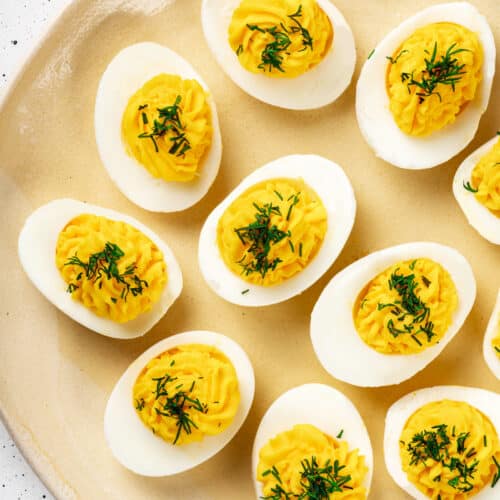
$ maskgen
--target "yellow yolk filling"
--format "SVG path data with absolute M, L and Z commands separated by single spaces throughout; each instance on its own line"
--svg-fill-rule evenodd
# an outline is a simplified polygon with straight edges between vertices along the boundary
M 493 458 L 500 462 L 500 445 L 496 429 L 488 418 L 476 408 L 464 402 L 445 400 L 426 404 L 417 410 L 407 421 L 400 438 L 400 456 L 403 469 L 410 481 L 429 498 L 445 500 L 462 500 L 476 494 L 484 487 L 488 487 L 497 471 Z M 425 443 L 437 443 L 440 449 L 433 458 L 425 448 Z M 460 470 L 464 470 L 464 466 L 472 469 L 471 473 L 461 475 Z M 422 458 L 417 458 L 420 453 Z
M 390 101 L 390 110 L 398 127 L 407 134 L 415 136 L 426 136 L 454 122 L 457 116 L 469 102 L 475 98 L 482 76 L 483 50 L 477 35 L 461 25 L 450 23 L 434 23 L 418 29 L 391 55 L 393 62 L 389 61 L 387 68 L 386 83 L 387 91 Z M 425 60 L 432 62 L 434 47 L 436 51 L 433 69 L 427 70 Z M 440 64 L 445 55 L 450 50 L 449 64 Z M 452 66 L 458 75 L 454 76 L 448 71 Z M 424 85 L 424 90 L 418 85 L 412 84 L 412 80 Z M 446 80 L 450 82 L 454 78 L 458 79 L 452 84 L 442 83 Z M 428 86 L 433 80 L 439 82 L 435 85 Z M 450 54 L 456 50 L 463 50 L 457 53 Z
M 229 28 L 229 43 L 244 68 L 253 73 L 262 73 L 268 76 L 292 78 L 304 73 L 321 62 L 331 47 L 333 39 L 333 29 L 329 18 L 314 0 L 242 0 L 233 14 Z
M 365 286 L 358 296 L 353 309 L 353 317 L 356 329 L 362 340 L 373 349 L 385 354 L 411 354 L 419 352 L 439 342 L 446 332 L 451 323 L 453 314 L 457 307 L 458 299 L 455 286 L 448 272 L 439 264 L 427 258 L 420 258 L 415 260 L 396 263 L 378 275 Z
M 474 168 L 471 175 L 471 183 L 472 188 L 478 190 L 475 194 L 476 199 L 491 212 L 497 217 L 500 217 L 500 138 L 494 145 L 492 149 L 481 158 Z
M 253 186 L 240 195 L 225 211 L 218 223 L 217 234 L 217 242 L 222 259 L 231 271 L 250 283 L 266 286 L 278 284 L 302 271 L 318 253 L 327 231 L 327 215 L 325 207 L 316 193 L 301 179 L 276 178 L 264 181 Z M 269 247 L 266 251 L 265 239 L 269 241 Z
M 207 94 L 196 80 L 184 80 L 178 75 L 160 74 L 150 80 L 130 98 L 122 118 L 122 136 L 127 153 L 145 167 L 152 176 L 168 181 L 188 182 L 198 178 L 206 155 L 211 145 L 212 137 L 211 111 L 207 99 Z M 157 125 L 155 130 L 155 120 Z
M 342 491 L 330 493 L 329 498 L 340 498 L 352 500 L 361 500 L 366 498 L 367 492 L 363 484 L 368 469 L 365 464 L 365 459 L 357 449 L 351 450 L 345 440 L 336 439 L 324 433 L 314 426 L 307 424 L 299 424 L 288 430 L 277 435 L 266 443 L 259 452 L 259 462 L 257 468 L 257 480 L 261 482 L 263 487 L 263 496 L 267 498 L 272 496 L 274 489 L 278 483 L 284 491 L 293 495 L 289 498 L 298 498 L 300 494 L 304 493 L 304 485 L 308 483 L 301 474 L 303 470 L 302 462 L 307 459 L 310 464 L 314 456 L 319 468 L 334 464 L 337 460 L 339 467 L 345 466 L 338 472 L 337 477 L 341 483 L 340 477 L 351 476 L 341 487 Z M 281 483 L 276 479 L 278 473 Z M 333 470 L 331 475 L 335 478 Z
M 215 435 L 224 431 L 231 423 L 237 411 L 240 401 L 238 381 L 235 369 L 230 360 L 215 347 L 201 344 L 186 344 L 170 349 L 150 361 L 141 372 L 133 387 L 133 403 L 138 415 L 145 425 L 167 442 L 179 445 L 202 440 L 205 435 Z M 184 415 L 182 422 L 178 416 L 179 412 Z
M 141 232 L 127 223 L 89 214 L 82 214 L 71 220 L 59 234 L 56 249 L 56 265 L 68 287 L 67 291 L 72 294 L 72 298 L 80 302 L 97 315 L 121 323 L 129 321 L 150 310 L 159 299 L 167 282 L 167 272 L 163 254 L 153 242 Z M 113 252 L 105 250 L 107 243 L 116 246 Z M 80 262 L 71 264 L 71 260 Z

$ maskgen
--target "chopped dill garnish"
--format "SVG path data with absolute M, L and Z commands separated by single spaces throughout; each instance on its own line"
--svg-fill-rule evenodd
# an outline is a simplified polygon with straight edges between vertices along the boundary
M 417 261 L 418 260 L 414 260 L 410 263 L 409 268 L 409 269 L 413 271 L 415 267 L 415 265 Z
M 390 56 L 386 56 L 386 60 L 387 58 L 389 60 L 391 64 L 396 64 L 401 56 L 406 53 L 408 53 L 408 50 L 403 50 L 394 58 Z
M 239 56 L 243 51 L 243 46 L 240 44 L 236 50 L 236 52 L 235 50 L 237 56 Z
M 302 250 L 303 246 L 302 243 L 303 242 L 299 243 L 299 256 L 302 257 Z
M 411 87 L 417 87 L 416 95 L 419 97 L 419 103 L 423 102 L 425 98 L 436 94 L 441 102 L 442 99 L 440 93 L 435 89 L 439 84 L 451 86 L 452 90 L 455 91 L 455 86 L 466 72 L 464 70 L 465 64 L 459 64 L 458 60 L 455 56 L 459 53 L 469 51 L 468 49 L 456 48 L 456 43 L 453 43 L 446 51 L 445 55 L 441 55 L 437 60 L 437 43 L 436 41 L 431 55 L 426 49 L 425 51 L 430 57 L 425 59 L 425 68 L 416 80 L 413 72 L 409 73 L 405 72 L 401 73 L 401 81 L 407 84 L 408 92 L 411 93 Z
M 379 311 L 386 308 L 391 308 L 390 312 L 400 324 L 398 328 L 391 317 L 387 323 L 387 329 L 395 338 L 402 334 L 410 334 L 412 338 L 418 345 L 422 345 L 417 335 L 421 333 L 426 334 L 427 342 L 430 342 L 435 335 L 433 331 L 434 325 L 430 318 L 430 308 L 415 294 L 418 284 L 415 280 L 415 274 L 406 275 L 398 273 L 399 269 L 398 267 L 388 281 L 389 289 L 396 291 L 401 299 L 390 303 L 378 303 L 377 308 Z M 430 281 L 425 278 L 422 280 L 426 286 L 430 285 Z M 404 323 L 408 316 L 412 317 L 410 323 Z M 414 265 L 414 260 L 410 265 Z
M 336 437 L 337 439 L 341 439 L 343 435 L 344 431 L 343 428 L 338 434 Z
M 304 500 L 308 499 L 321 500 L 326 500 L 330 498 L 332 493 L 341 493 L 345 490 L 353 489 L 348 484 L 352 479 L 350 475 L 340 474 L 346 465 L 341 465 L 337 459 L 332 464 L 328 459 L 322 467 L 318 464 L 316 457 L 314 455 L 309 459 L 305 459 L 301 461 L 300 481 L 301 491 L 299 492 L 285 490 L 282 485 L 282 480 L 278 471 L 275 466 L 263 472 L 261 476 L 273 475 L 277 483 L 271 489 L 271 495 L 260 497 L 263 500 Z
M 187 434 L 191 434 L 193 428 L 198 428 L 188 412 L 192 410 L 204 413 L 208 413 L 208 405 L 190 396 L 195 386 L 194 379 L 188 391 L 180 390 L 183 384 L 177 385 L 173 391 L 169 391 L 166 387 L 167 383 L 172 382 L 178 379 L 167 374 L 162 377 L 152 378 L 157 384 L 154 392 L 155 398 L 161 409 L 154 408 L 157 415 L 172 418 L 176 420 L 177 431 L 172 444 L 176 444 L 183 430 Z
M 498 346 L 494 346 L 495 351 L 500 353 L 500 348 Z
M 497 469 L 497 470 L 493 476 L 491 486 L 492 488 L 496 486 L 496 485 L 500 479 L 500 465 L 498 461 L 496 460 L 495 456 L 492 456 L 492 459 Z
M 243 295 L 247 294 L 250 290 L 248 289 L 246 289 L 242 291 L 241 294 Z
M 148 282 L 139 278 L 135 272 L 136 266 L 133 264 L 128 265 L 123 273 L 119 273 L 118 262 L 125 254 L 121 248 L 114 243 L 107 242 L 103 250 L 90 255 L 87 262 L 83 262 L 76 254 L 65 261 L 65 266 L 76 266 L 80 267 L 84 270 L 77 275 L 76 280 L 80 281 L 84 275 L 87 280 L 98 284 L 99 289 L 102 288 L 102 281 L 104 277 L 109 280 L 113 279 L 123 286 L 120 296 L 125 302 L 130 292 L 134 297 L 143 293 L 144 289 L 148 287 Z M 74 283 L 70 283 L 66 291 L 72 294 L 79 286 Z M 116 300 L 110 299 L 116 304 Z
M 429 287 L 430 286 L 431 282 L 429 279 L 424 276 L 422 276 L 422 281 L 426 287 Z
M 285 238 L 291 236 L 290 231 L 286 232 L 279 229 L 276 225 L 271 223 L 272 214 L 281 215 L 279 207 L 269 202 L 262 207 L 255 203 L 254 206 L 257 211 L 255 214 L 255 221 L 246 226 L 240 227 L 234 229 L 240 240 L 245 245 L 249 245 L 240 261 L 238 261 L 242 268 L 242 274 L 249 275 L 257 271 L 264 278 L 268 271 L 273 271 L 282 260 L 278 257 L 271 260 L 268 257 L 271 247 Z M 249 261 L 247 256 L 252 256 Z
M 371 58 L 375 51 L 375 49 L 372 49 L 367 58 L 368 59 L 370 59 Z
M 469 181 L 467 183 L 463 182 L 463 185 L 464 189 L 472 193 L 477 193 L 478 191 L 478 189 L 473 188 Z
M 182 98 L 179 94 L 175 100 L 173 105 L 162 108 L 157 108 L 158 114 L 158 119 L 153 119 L 153 129 L 149 132 L 143 132 L 137 136 L 142 139 L 150 139 L 153 143 L 156 152 L 158 153 L 159 149 L 157 139 L 163 137 L 169 132 L 173 135 L 167 139 L 172 143 L 169 149 L 168 153 L 179 157 L 184 156 L 187 151 L 191 149 L 191 144 L 184 131 L 185 129 L 180 119 L 180 112 L 181 110 L 179 106 Z M 144 125 L 149 123 L 146 113 L 142 112 L 142 116 Z M 139 109 L 145 109 L 140 106 Z
M 279 191 L 274 190 L 274 192 L 278 198 L 282 201 L 283 201 L 283 197 L 282 197 L 281 193 L 277 192 Z
M 293 195 L 287 199 L 290 200 L 292 197 L 292 202 L 289 207 L 286 218 L 287 221 L 289 221 L 292 211 L 293 207 L 298 204 L 298 203 L 300 200 L 299 195 L 300 197 L 300 192 L 296 193 L 298 194 Z
M 256 24 L 246 24 L 247 28 L 252 31 L 257 31 L 264 34 L 270 34 L 273 38 L 272 42 L 267 43 L 261 54 L 261 62 L 258 66 L 258 69 L 272 71 L 273 68 L 281 72 L 285 72 L 282 66 L 283 60 L 283 53 L 286 53 L 292 42 L 290 35 L 300 34 L 302 41 L 302 47 L 299 52 L 309 49 L 313 50 L 313 39 L 308 31 L 301 23 L 299 19 L 302 17 L 302 5 L 299 5 L 297 11 L 287 16 L 291 23 L 287 26 L 280 22 L 280 27 L 276 25 L 268 28 L 263 28 Z M 240 45 L 235 53 L 239 56 L 244 48 Z
M 145 402 L 143 398 L 139 399 L 141 400 L 135 400 L 136 404 L 135 408 L 139 411 L 141 411 L 145 406 Z
M 294 246 L 292 241 L 289 238 L 288 243 L 293 254 L 295 251 Z
M 458 435 L 453 444 L 454 432 L 451 437 L 448 434 L 448 426 L 445 424 L 439 424 L 415 434 L 406 448 L 410 456 L 410 465 L 417 465 L 421 463 L 429 467 L 428 460 L 432 460 L 436 463 L 440 463 L 444 469 L 446 468 L 457 475 L 448 481 L 448 485 L 461 492 L 469 492 L 475 487 L 471 482 L 476 472 L 479 462 L 477 459 L 471 460 L 477 453 L 474 448 L 468 449 L 466 442 L 470 436 L 470 432 L 463 432 Z M 441 475 L 434 477 L 433 482 L 441 481 Z M 461 457 L 456 457 L 450 456 L 454 451 Z

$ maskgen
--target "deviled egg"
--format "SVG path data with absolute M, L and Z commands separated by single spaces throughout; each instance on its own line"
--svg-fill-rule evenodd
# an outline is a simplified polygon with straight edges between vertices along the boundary
M 469 313 L 475 300 L 476 290 L 475 279 L 470 265 L 464 257 L 454 249 L 432 242 L 415 242 L 396 246 L 375 252 L 355 262 L 333 277 L 320 296 L 314 307 L 311 318 L 311 338 L 316 355 L 325 369 L 337 379 L 359 386 L 370 387 L 397 384 L 411 377 L 421 370 L 440 353 L 459 330 Z
M 500 133 L 483 145 L 466 158 L 457 170 L 453 182 L 453 193 L 460 207 L 463 211 L 469 222 L 483 237 L 495 244 L 500 245 Z
M 202 275 L 213 291 L 229 302 L 250 306 L 261 306 L 284 301 L 302 292 L 322 276 L 338 256 L 350 234 L 355 219 L 356 203 L 351 184 L 340 166 L 322 157 L 313 155 L 292 155 L 277 159 L 256 170 L 242 181 L 212 212 L 207 219 L 200 234 L 198 259 Z
M 154 43 L 144 42 L 127 47 L 116 55 L 103 74 L 98 87 L 95 106 L 95 129 L 97 145 L 103 164 L 111 178 L 126 197 L 141 207 L 151 211 L 170 212 L 183 210 L 195 204 L 205 195 L 215 179 L 219 168 L 222 151 L 222 144 L 216 108 L 207 86 L 189 63 L 178 54 L 167 48 Z
M 500 380 L 500 290 L 499 288 L 496 301 L 484 336 L 483 345 L 483 354 L 486 362 L 493 374 Z
M 323 384 L 306 384 L 287 391 L 274 401 L 261 420 L 254 442 L 252 456 L 252 472 L 257 498 L 268 498 L 274 494 L 282 498 L 315 498 L 307 493 L 321 490 L 335 498 L 338 492 L 340 498 L 368 498 L 373 470 L 373 460 L 370 439 L 363 421 L 357 410 L 350 400 L 339 391 Z
M 474 6 L 466 2 L 452 2 L 429 7 L 412 16 L 390 32 L 377 46 L 363 66 L 356 88 L 356 112 L 359 126 L 365 139 L 378 157 L 398 167 L 409 169 L 423 169 L 433 167 L 446 161 L 461 151 L 474 137 L 481 117 L 488 105 L 495 68 L 496 51 L 493 35 L 487 21 Z
M 201 13 L 203 30 L 208 44 L 220 66 L 234 82 L 247 93 L 266 103 L 288 109 L 312 109 L 327 105 L 338 98 L 350 83 L 354 69 L 356 56 L 354 40 L 350 27 L 339 10 L 329 0 L 203 0 Z
M 438 386 L 415 391 L 405 396 L 392 405 L 387 413 L 384 436 L 384 453 L 386 466 L 394 481 L 413 498 L 420 500 L 429 499 L 465 499 L 471 497 L 480 500 L 493 500 L 499 498 L 500 480 L 500 394 L 477 388 L 454 386 Z
M 183 282 L 180 268 L 170 248 L 152 231 L 135 219 L 115 211 L 70 199 L 59 199 L 51 202 L 39 208 L 28 217 L 19 235 L 18 250 L 21 263 L 28 277 L 44 296 L 63 312 L 86 327 L 106 336 L 118 338 L 133 338 L 143 335 L 159 321 L 180 294 Z
M 224 335 L 207 331 L 192 331 L 175 335 L 159 342 L 151 347 L 132 362 L 115 386 L 107 403 L 104 420 L 105 436 L 112 453 L 121 464 L 136 473 L 146 476 L 168 476 L 188 470 L 207 460 L 223 448 L 237 432 L 245 420 L 253 401 L 254 389 L 254 376 L 252 366 L 246 354 L 238 344 Z

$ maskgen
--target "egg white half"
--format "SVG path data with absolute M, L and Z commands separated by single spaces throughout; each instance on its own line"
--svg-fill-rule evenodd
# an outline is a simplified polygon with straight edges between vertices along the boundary
M 477 149 L 464 160 L 457 170 L 453 180 L 453 193 L 460 207 L 466 216 L 469 223 L 487 240 L 497 245 L 500 245 L 500 220 L 475 198 L 474 193 L 467 191 L 464 187 L 464 183 L 470 182 L 472 171 L 481 158 L 490 151 L 498 140 L 498 136 L 495 137 Z
M 446 399 L 456 401 L 465 402 L 476 408 L 489 418 L 496 430 L 500 435 L 500 394 L 478 388 L 459 386 L 436 386 L 419 390 L 408 394 L 393 404 L 389 409 L 386 415 L 384 437 L 384 454 L 385 462 L 388 472 L 399 486 L 414 498 L 418 500 L 424 500 L 428 498 L 410 482 L 402 468 L 399 450 L 399 440 L 405 425 L 410 416 L 423 406 L 429 403 Z M 498 489 L 493 489 L 486 485 L 480 492 L 474 495 L 474 499 L 485 500 L 491 500 L 498 499 Z
M 276 399 L 268 409 L 260 422 L 254 442 L 252 454 L 252 474 L 257 498 L 263 497 L 262 483 L 257 480 L 257 468 L 259 460 L 259 453 L 262 447 L 279 433 L 289 430 L 298 424 L 309 424 L 313 425 L 326 434 L 334 437 L 343 431 L 341 440 L 347 441 L 351 450 L 359 449 L 359 453 L 365 457 L 365 462 L 368 470 L 363 483 L 369 493 L 373 471 L 373 458 L 371 442 L 365 425 L 359 413 L 353 403 L 341 392 L 329 386 L 322 384 L 314 383 L 299 386 L 289 390 Z
M 173 212 L 183 210 L 197 203 L 207 192 L 217 175 L 222 155 L 222 144 L 217 112 L 214 101 L 206 84 L 190 64 L 178 54 L 164 46 L 149 42 L 144 42 L 127 47 L 118 53 L 110 63 L 101 78 L 97 92 L 95 106 L 95 128 L 96 140 L 102 163 L 113 181 L 129 200 L 147 210 L 158 212 Z M 152 176 L 146 168 L 126 152 L 121 133 L 122 118 L 130 97 L 138 91 L 148 80 L 162 73 L 174 74 L 186 79 L 196 79 L 209 95 L 208 100 L 211 112 L 213 132 L 212 143 L 201 167 L 201 171 L 198 179 L 190 182 L 168 182 Z
M 373 387 L 397 384 L 413 376 L 438 356 L 459 330 L 471 310 L 476 294 L 476 283 L 470 264 L 457 250 L 440 244 L 428 242 L 414 242 L 388 248 L 373 253 L 351 264 L 335 276 L 324 289 L 314 307 L 311 317 L 311 338 L 314 350 L 321 364 L 335 378 L 360 387 Z M 453 315 L 452 322 L 441 341 L 419 353 L 406 355 L 380 353 L 363 342 L 355 327 L 352 312 L 357 296 L 369 281 L 395 263 L 425 257 L 431 259 L 440 264 L 450 275 L 455 285 L 458 297 L 458 306 Z
M 315 109 L 329 104 L 338 98 L 348 86 L 352 78 L 356 60 L 356 53 L 354 39 L 351 29 L 341 12 L 329 0 L 316 0 L 331 22 L 334 34 L 332 47 L 320 63 L 300 76 L 293 78 L 271 78 L 262 74 L 255 74 L 245 69 L 239 62 L 228 41 L 228 31 L 234 10 L 239 6 L 241 0 L 203 0 L 201 14 L 203 31 L 209 47 L 220 66 L 233 81 L 237 85 L 244 91 L 262 102 L 283 108 L 296 110 Z
M 57 199 L 35 210 L 27 219 L 19 235 L 18 246 L 19 257 L 23 268 L 29 278 L 42 294 L 59 309 L 74 320 L 93 331 L 106 336 L 115 338 L 128 339 L 144 335 L 160 320 L 181 293 L 183 282 L 181 270 L 173 253 L 166 243 L 156 234 L 136 219 L 112 210 L 70 199 Z M 117 323 L 109 319 L 98 316 L 80 302 L 73 299 L 66 291 L 67 285 L 56 266 L 55 259 L 57 241 L 60 233 L 71 219 L 82 214 L 92 214 L 127 223 L 134 227 L 151 239 L 162 252 L 167 267 L 168 281 L 158 301 L 153 306 L 151 310 L 126 323 Z
M 252 365 L 244 350 L 235 342 L 222 334 L 208 331 L 191 331 L 169 337 L 155 344 L 133 361 L 116 384 L 109 398 L 104 415 L 104 429 L 107 442 L 114 456 L 123 466 L 140 475 L 154 477 L 173 475 L 190 469 L 209 459 L 224 447 L 235 435 L 246 418 L 253 400 L 255 383 Z M 212 436 L 205 436 L 203 440 L 182 445 L 173 445 L 156 436 L 146 427 L 137 414 L 132 401 L 133 387 L 138 376 L 149 361 L 167 350 L 183 344 L 204 344 L 216 347 L 228 357 L 236 370 L 241 398 L 237 412 L 230 426 L 218 435 Z
M 496 302 L 486 329 L 483 342 L 483 354 L 486 362 L 493 374 L 500 380 L 500 358 L 495 353 L 492 344 L 492 340 L 499 332 L 500 310 L 500 289 L 499 289 Z
M 198 254 L 200 269 L 205 280 L 215 293 L 231 303 L 248 306 L 262 306 L 281 302 L 301 293 L 321 277 L 333 263 L 341 251 L 349 236 L 355 219 L 356 203 L 353 190 L 349 180 L 340 166 L 325 158 L 314 155 L 290 155 L 273 161 L 254 171 L 241 182 L 211 213 L 204 224 L 200 236 Z M 232 272 L 222 260 L 217 243 L 217 226 L 220 218 L 231 203 L 250 187 L 262 181 L 281 177 L 290 178 L 302 178 L 319 196 L 327 212 L 327 231 L 321 247 L 317 255 L 301 272 L 279 284 L 267 287 L 251 284 Z M 242 294 L 245 289 L 249 293 Z
M 485 17 L 472 5 L 466 2 L 454 2 L 430 6 L 406 20 L 393 30 L 378 44 L 370 58 L 364 64 L 356 87 L 356 113 L 359 127 L 366 141 L 378 157 L 395 166 L 407 169 L 426 169 L 441 164 L 457 154 L 473 139 L 481 117 L 488 105 L 495 68 L 496 49 L 492 32 Z M 459 24 L 477 34 L 484 50 L 483 75 L 475 99 L 466 106 L 453 123 L 426 137 L 415 137 L 406 134 L 399 129 L 389 109 L 389 99 L 386 89 L 387 56 L 391 56 L 398 48 L 416 29 L 435 22 L 447 22 Z

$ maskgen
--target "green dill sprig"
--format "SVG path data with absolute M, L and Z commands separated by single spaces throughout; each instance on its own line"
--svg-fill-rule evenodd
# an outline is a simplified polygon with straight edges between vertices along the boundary
M 137 136 L 142 139 L 150 139 L 153 143 L 156 152 L 158 153 L 159 149 L 157 139 L 163 137 L 169 132 L 173 135 L 167 139 L 172 143 L 169 149 L 168 153 L 179 157 L 184 156 L 186 152 L 192 149 L 190 142 L 184 131 L 185 129 L 180 119 L 180 110 L 181 96 L 177 95 L 173 105 L 162 108 L 157 108 L 158 114 L 158 119 L 153 119 L 153 129 L 149 132 L 143 132 Z M 149 121 L 145 112 L 142 112 L 142 120 L 144 125 L 148 125 Z M 147 108 L 147 104 L 138 107 L 139 111 Z
M 423 103 L 426 98 L 436 94 L 441 102 L 442 100 L 441 95 L 436 89 L 438 85 L 449 85 L 455 92 L 455 86 L 466 72 L 463 70 L 466 64 L 459 64 L 458 60 L 455 56 L 460 53 L 469 51 L 470 49 L 456 48 L 456 43 L 451 44 L 446 51 L 446 53 L 437 58 L 437 41 L 435 43 L 431 54 L 428 50 L 424 50 L 430 57 L 425 59 L 425 69 L 421 73 L 419 77 L 415 78 L 415 71 L 401 73 L 401 81 L 407 84 L 408 91 L 410 94 L 413 86 L 417 88 L 416 94 L 419 98 L 419 103 Z
M 423 332 L 426 336 L 427 342 L 430 342 L 435 335 L 434 330 L 434 325 L 430 318 L 430 308 L 417 296 L 416 291 L 418 284 L 415 280 L 415 274 L 406 275 L 398 273 L 399 267 L 391 276 L 388 282 L 390 290 L 395 290 L 401 299 L 390 303 L 378 303 L 376 308 L 380 311 L 386 308 L 391 308 L 390 312 L 400 324 L 399 328 L 394 324 L 394 320 L 390 318 L 387 323 L 387 329 L 395 338 L 402 334 L 409 334 L 416 343 L 421 346 L 422 344 L 417 335 Z M 432 283 L 426 278 L 422 276 L 422 281 L 427 288 Z M 411 318 L 411 323 L 404 323 L 407 317 Z M 415 261 L 410 264 L 410 268 L 414 269 Z
M 386 60 L 387 58 L 389 60 L 391 64 L 396 64 L 401 56 L 404 54 L 410 52 L 407 50 L 401 50 L 398 55 L 394 58 L 391 56 L 386 56 Z
M 118 263 L 121 258 L 125 256 L 124 252 L 116 243 L 107 242 L 103 250 L 90 255 L 87 262 L 83 262 L 76 253 L 65 262 L 64 266 L 76 266 L 83 269 L 76 277 L 76 281 L 80 282 L 84 276 L 88 280 L 98 284 L 100 290 L 102 287 L 102 281 L 105 277 L 108 281 L 113 279 L 118 283 L 123 285 L 120 297 L 120 299 L 126 300 L 130 292 L 134 297 L 143 293 L 144 289 L 148 287 L 148 282 L 139 278 L 135 272 L 136 267 L 134 263 L 127 266 L 124 272 L 119 272 Z M 80 286 L 75 283 L 70 283 L 67 288 L 67 293 L 73 293 Z M 111 300 L 116 303 L 117 299 L 113 297 Z
M 261 476 L 273 475 L 277 482 L 271 489 L 272 494 L 264 497 L 259 497 L 263 500 L 304 500 L 308 499 L 319 500 L 328 500 L 334 492 L 342 493 L 345 490 L 349 490 L 353 488 L 347 484 L 352 480 L 351 476 L 342 474 L 345 465 L 340 465 L 339 461 L 335 460 L 332 465 L 331 460 L 327 460 L 323 466 L 319 465 L 315 456 L 313 456 L 309 459 L 305 459 L 301 461 L 300 481 L 301 491 L 297 492 L 286 491 L 283 487 L 281 478 L 278 471 L 275 466 L 263 472 Z
M 288 53 L 287 51 L 292 43 L 290 35 L 301 35 L 302 47 L 299 52 L 309 49 L 313 50 L 313 39 L 309 32 L 301 23 L 299 19 L 302 17 L 302 5 L 299 5 L 297 11 L 287 16 L 290 21 L 288 26 L 282 23 L 278 26 L 277 25 L 267 28 L 263 28 L 256 24 L 248 24 L 246 25 L 249 30 L 271 35 L 274 41 L 269 42 L 264 48 L 261 54 L 261 62 L 258 66 L 258 69 L 272 71 L 273 68 L 281 72 L 285 72 L 282 65 L 284 59 L 283 55 Z M 243 51 L 243 46 L 239 45 L 236 51 L 238 57 Z
M 478 191 L 478 189 L 473 188 L 469 181 L 467 183 L 463 182 L 463 185 L 464 189 L 472 193 L 477 193 Z
M 492 456 L 492 459 L 497 470 L 496 471 L 493 476 L 491 486 L 492 488 L 496 486 L 500 479 L 500 465 L 495 456 Z
M 291 232 L 281 230 L 273 223 L 271 219 L 273 215 L 282 216 L 280 207 L 271 203 L 267 203 L 261 206 L 256 203 L 252 203 L 256 211 L 255 220 L 246 226 L 233 229 L 243 245 L 248 246 L 244 255 L 237 263 L 242 267 L 242 274 L 247 276 L 257 271 L 263 279 L 268 271 L 274 271 L 282 261 L 279 257 L 273 259 L 269 259 L 269 254 L 271 247 L 286 238 L 291 238 Z M 299 193 L 289 196 L 288 200 L 290 202 L 286 218 L 288 222 L 293 208 L 300 200 Z M 293 253 L 295 249 L 292 241 L 287 241 Z M 275 191 L 276 196 L 281 200 L 283 200 L 281 193 Z M 302 253 L 302 247 L 300 243 L 299 248 L 299 257 Z M 248 261 L 248 256 L 252 257 Z
M 200 402 L 199 398 L 194 398 L 190 396 L 195 386 L 194 380 L 187 391 L 182 390 L 183 384 L 177 384 L 172 392 L 167 389 L 167 383 L 171 383 L 176 381 L 178 377 L 172 377 L 167 372 L 163 377 L 153 378 L 157 385 L 154 392 L 155 398 L 159 403 L 161 409 L 155 408 L 156 414 L 162 416 L 175 419 L 177 430 L 173 443 L 176 444 L 183 430 L 187 434 L 191 434 L 193 428 L 198 428 L 196 424 L 192 419 L 189 412 L 191 410 L 197 411 L 201 413 L 208 413 L 208 404 Z
M 454 431 L 449 436 L 447 424 L 439 424 L 415 434 L 406 448 L 410 456 L 410 465 L 417 465 L 421 463 L 426 467 L 433 466 L 426 463 L 430 460 L 436 463 L 440 463 L 444 467 L 457 474 L 448 481 L 448 485 L 461 492 L 468 492 L 472 490 L 474 486 L 471 482 L 477 469 L 479 461 L 473 458 L 477 453 L 474 447 L 469 449 L 466 442 L 470 436 L 470 432 L 463 432 L 456 436 Z M 433 481 L 441 481 L 441 476 L 436 476 Z M 459 457 L 451 457 L 455 449 Z M 496 462 L 495 458 L 492 459 Z

